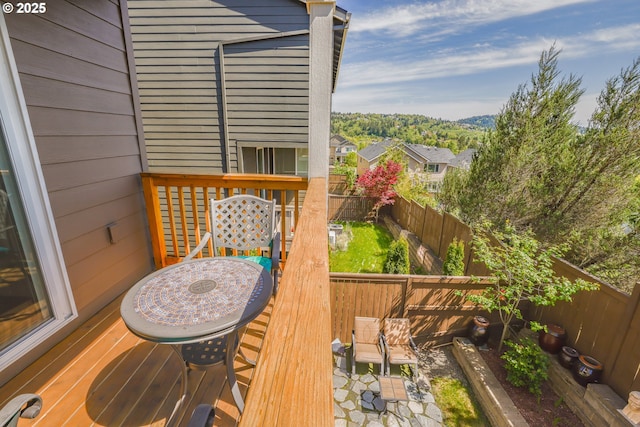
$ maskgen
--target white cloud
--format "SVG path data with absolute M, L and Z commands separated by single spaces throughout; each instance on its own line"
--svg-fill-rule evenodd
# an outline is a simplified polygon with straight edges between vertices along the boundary
M 406 61 L 383 58 L 379 60 L 354 63 L 344 63 L 341 69 L 340 87 L 365 86 L 424 80 L 453 76 L 468 75 L 493 70 L 536 63 L 543 51 L 548 49 L 555 42 L 557 47 L 562 49 L 561 58 L 573 59 L 595 55 L 603 51 L 631 50 L 640 48 L 640 40 L 637 36 L 640 31 L 640 23 L 625 26 L 603 29 L 594 32 L 556 40 L 541 37 L 537 39 L 499 48 L 488 45 L 474 46 L 468 49 L 448 50 L 434 53 L 425 59 L 413 57 Z
M 420 32 L 422 36 L 430 34 L 437 35 L 445 33 L 453 33 L 470 26 L 476 26 L 505 20 L 510 18 L 526 16 L 570 5 L 593 2 L 595 0 L 445 0 L 436 3 L 432 2 L 421 4 L 417 3 L 390 7 L 378 10 L 372 13 L 351 17 L 350 32 L 384 32 L 391 36 L 398 37 L 405 36 Z

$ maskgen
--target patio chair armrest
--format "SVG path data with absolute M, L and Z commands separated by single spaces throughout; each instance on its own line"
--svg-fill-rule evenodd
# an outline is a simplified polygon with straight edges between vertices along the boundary
M 209 427 L 213 426 L 215 415 L 215 410 L 213 406 L 209 404 L 199 404 L 194 410 L 188 423 L 187 427 Z
M 182 261 L 186 261 L 190 260 L 196 255 L 203 250 L 204 247 L 212 237 L 210 232 L 206 232 L 203 237 L 199 244 L 186 256 L 182 259 Z
M 280 255 L 281 247 L 281 232 L 276 232 L 273 237 L 271 244 L 271 250 L 272 268 L 279 268 Z
M 413 339 L 413 337 L 409 337 L 410 345 L 414 352 L 418 353 L 418 348 Z
M 385 335 L 383 333 L 379 333 L 379 344 L 381 348 L 381 351 L 383 360 L 386 359 L 386 355 L 391 352 L 389 352 L 388 346 Z
M 13 422 L 17 423 L 17 417 L 33 419 L 38 416 L 42 408 L 42 398 L 36 394 L 21 394 L 9 401 L 4 407 L 0 409 L 0 425 L 16 425 L 10 423 Z

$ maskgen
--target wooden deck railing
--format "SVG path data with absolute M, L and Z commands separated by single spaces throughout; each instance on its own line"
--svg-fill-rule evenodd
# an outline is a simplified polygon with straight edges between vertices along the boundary
M 310 180 L 299 222 L 296 228 L 296 236 L 292 244 L 286 269 L 283 274 L 280 285 L 253 378 L 248 390 L 245 410 L 239 425 L 248 427 L 261 426 L 299 426 L 328 427 L 334 425 L 332 381 L 333 373 L 333 363 L 331 349 L 331 311 L 329 283 L 327 221 L 327 201 L 326 180 L 318 178 Z
M 206 231 L 210 231 L 209 206 L 208 199 L 213 198 L 218 199 L 236 194 L 252 194 L 269 199 L 275 198 L 280 214 L 280 228 L 282 239 L 281 262 L 285 263 L 287 256 L 287 247 L 291 243 L 294 227 L 297 223 L 301 202 L 301 192 L 307 189 L 307 178 L 293 176 L 247 174 L 201 175 L 141 173 L 156 269 L 179 261 L 196 246 Z M 209 254 L 213 254 L 211 243 L 208 248 Z

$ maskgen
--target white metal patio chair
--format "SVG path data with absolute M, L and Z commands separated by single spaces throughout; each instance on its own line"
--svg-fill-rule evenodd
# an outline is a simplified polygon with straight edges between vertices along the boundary
M 16 427 L 19 418 L 32 419 L 38 416 L 42 408 L 42 400 L 40 396 L 36 394 L 21 394 L 9 401 L 5 406 L 0 409 L 0 427 Z
M 197 247 L 188 255 L 184 259 L 185 261 L 191 259 L 199 253 L 212 238 L 214 254 L 226 255 L 226 250 L 229 249 L 243 252 L 239 257 L 258 263 L 271 273 L 273 281 L 273 294 L 277 294 L 280 256 L 280 233 L 276 231 L 275 220 L 275 200 L 270 201 L 251 195 L 238 195 L 219 200 L 211 199 L 211 232 L 206 233 Z M 259 253 L 252 255 L 251 251 Z M 265 252 L 269 256 L 264 256 Z

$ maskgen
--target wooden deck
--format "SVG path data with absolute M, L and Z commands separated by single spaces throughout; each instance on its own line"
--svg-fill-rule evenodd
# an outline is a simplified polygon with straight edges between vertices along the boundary
M 311 179 L 309 185 L 287 262 L 280 281 L 279 292 L 262 314 L 242 332 L 241 349 L 248 358 L 258 360 L 255 368 L 244 361 L 242 357 L 236 357 L 235 367 L 241 392 L 246 398 L 245 413 L 240 417 L 226 382 L 226 370 L 223 365 L 204 371 L 191 371 L 189 375 L 189 397 L 180 425 L 185 426 L 196 404 L 209 403 L 216 407 L 216 426 L 240 425 L 244 427 L 297 426 L 329 427 L 334 425 L 332 386 L 331 315 L 326 225 L 327 217 L 326 180 Z M 41 415 L 33 421 L 23 420 L 19 425 L 57 426 L 164 426 L 178 398 L 180 383 L 180 360 L 169 346 L 153 344 L 138 338 L 128 331 L 120 316 L 120 296 L 96 315 L 0 389 L 0 405 L 19 393 L 36 393 L 42 395 L 44 406 Z
M 31 392 L 40 394 L 44 402 L 42 413 L 34 420 L 21 420 L 19 426 L 164 426 L 178 397 L 180 382 L 180 361 L 170 346 L 154 344 L 140 339 L 128 331 L 120 316 L 120 298 L 118 298 L 0 389 L 0 406 L 17 394 Z M 179 425 L 185 426 L 192 411 L 198 403 L 210 403 L 216 406 L 216 426 L 233 426 L 237 424 L 239 414 L 227 385 L 224 364 L 205 371 L 190 371 L 189 376 L 189 400 L 186 406 L 185 417 Z M 242 351 L 250 358 L 255 358 L 262 345 L 263 337 L 271 316 L 272 302 L 263 314 L 245 328 L 241 342 Z M 235 365 L 241 392 L 245 396 L 254 371 L 241 357 L 237 357 Z

